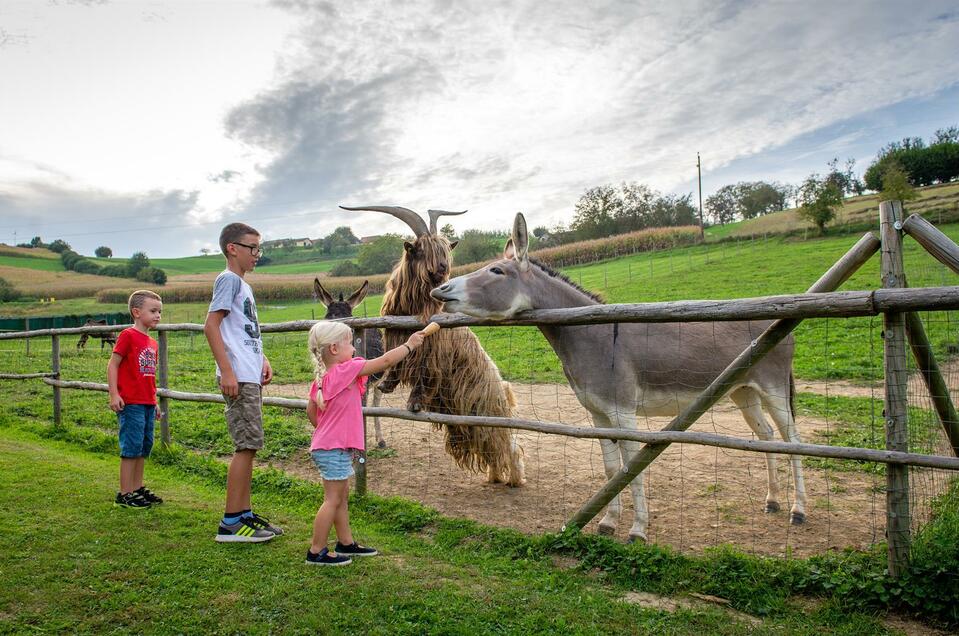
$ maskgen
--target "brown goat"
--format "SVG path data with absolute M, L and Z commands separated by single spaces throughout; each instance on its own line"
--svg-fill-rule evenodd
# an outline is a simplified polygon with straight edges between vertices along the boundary
M 78 350 L 84 350 L 87 342 L 89 338 L 99 338 L 101 341 L 101 351 L 106 344 L 115 345 L 117 337 L 116 332 L 106 332 L 93 334 L 85 333 L 82 334 L 76 345 Z M 95 320 L 88 318 L 82 327 L 106 325 L 108 324 L 105 319 Z
M 399 383 L 412 387 L 407 408 L 455 415 L 512 416 L 515 398 L 493 362 L 469 328 L 442 329 L 424 341 L 423 345 L 390 371 L 380 388 L 387 393 Z M 404 243 L 404 252 L 387 280 L 381 315 L 416 315 L 424 321 L 441 309 L 443 304 L 429 296 L 432 289 L 448 280 L 451 267 L 451 253 L 455 245 L 436 233 L 436 219 L 443 215 L 464 213 L 429 210 L 430 227 L 411 209 L 389 206 L 343 207 L 352 211 L 373 211 L 387 213 L 405 222 L 414 231 L 415 239 Z M 490 483 L 504 481 L 513 487 L 525 483 L 523 458 L 524 453 L 508 429 L 449 425 L 435 425 L 445 430 L 446 450 L 462 469 L 486 474 Z M 402 345 L 410 334 L 407 330 L 386 329 L 386 350 Z

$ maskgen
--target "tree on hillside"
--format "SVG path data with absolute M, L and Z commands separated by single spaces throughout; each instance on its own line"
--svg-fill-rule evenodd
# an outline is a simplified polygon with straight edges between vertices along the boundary
M 110 258 L 113 254 L 111 248 L 105 246 L 101 246 L 95 249 L 95 255 L 100 258 Z
M 456 237 L 454 228 L 449 222 L 440 228 L 440 235 L 450 241 L 454 241 Z
M 501 254 L 508 236 L 502 233 L 492 232 L 486 232 L 478 230 L 465 230 L 456 248 L 455 255 L 456 262 L 462 264 L 488 261 L 497 257 Z
M 31 239 L 31 240 L 29 244 L 31 247 L 39 248 L 37 247 L 43 247 L 43 243 L 41 238 L 40 236 L 36 236 Z
M 135 252 L 128 261 L 127 267 L 128 269 L 128 276 L 131 278 L 136 278 L 138 273 L 145 268 L 150 267 L 150 260 L 144 252 Z
M 66 251 L 71 249 L 71 246 L 66 242 L 61 239 L 55 239 L 48 247 L 49 250 L 58 253 L 62 253 Z
M 576 204 L 574 218 L 570 227 L 576 234 L 578 239 L 583 240 L 608 236 L 616 232 L 614 218 L 621 214 L 622 200 L 615 188 L 608 184 L 587 189 Z
M 713 224 L 717 224 L 724 225 L 735 220 L 738 210 L 738 196 L 735 185 L 725 185 L 707 198 L 704 204 L 704 210 L 707 216 Z
M 200 251 L 201 255 L 205 256 L 210 254 L 211 252 L 212 251 L 208 248 L 205 247 L 200 249 Z
M 617 233 L 625 233 L 649 227 L 652 222 L 653 210 L 658 193 L 645 184 L 633 182 L 621 184 L 621 206 L 614 216 Z
M 399 260 L 404 248 L 404 238 L 397 234 L 387 234 L 379 237 L 370 243 L 365 244 L 360 247 L 357 262 L 360 271 L 364 274 L 374 274 L 390 272 L 395 264 Z
M 332 254 L 336 252 L 341 252 L 354 245 L 360 243 L 360 240 L 356 237 L 348 226 L 341 226 L 322 239 L 323 244 L 322 248 L 325 253 Z
M 887 168 L 882 178 L 883 189 L 880 193 L 879 197 L 880 201 L 889 201 L 896 200 L 904 202 L 918 198 L 918 194 L 915 189 L 910 183 L 906 172 L 898 162 L 892 162 Z
M 959 143 L 959 126 L 949 126 L 951 127 L 938 129 L 935 133 L 933 144 L 946 143 Z
M 861 195 L 865 190 L 865 186 L 858 178 L 854 172 L 855 159 L 851 158 L 847 159 L 845 166 L 841 169 L 838 165 L 838 158 L 835 158 L 826 164 L 830 170 L 826 175 L 826 179 L 834 183 L 835 185 L 844 196 L 855 195 Z
M 738 210 L 743 219 L 750 219 L 784 209 L 789 192 L 788 188 L 778 183 L 769 183 L 762 181 L 742 182 L 736 184 L 735 193 L 738 200 Z
M 799 209 L 799 216 L 812 222 L 819 228 L 820 235 L 825 233 L 825 225 L 835 217 L 836 209 L 842 205 L 843 196 L 841 191 L 834 181 L 814 173 L 807 178 L 800 187 L 800 197 L 801 205 Z

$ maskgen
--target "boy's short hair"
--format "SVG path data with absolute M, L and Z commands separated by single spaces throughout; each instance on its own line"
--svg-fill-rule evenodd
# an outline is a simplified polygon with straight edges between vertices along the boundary
M 232 223 L 225 226 L 221 231 L 219 242 L 220 247 L 223 254 L 227 256 L 227 244 L 236 242 L 244 236 L 250 234 L 260 236 L 260 233 L 252 227 L 243 223 Z
M 146 299 L 154 299 L 162 302 L 161 297 L 156 293 L 150 290 L 137 290 L 131 294 L 128 300 L 128 309 L 132 318 L 132 310 L 135 308 L 141 308 Z

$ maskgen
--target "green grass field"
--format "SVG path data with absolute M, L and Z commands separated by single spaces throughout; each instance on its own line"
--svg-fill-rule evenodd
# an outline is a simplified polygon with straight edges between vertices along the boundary
M 15 267 L 19 267 L 36 270 L 57 272 L 60 271 L 66 271 L 60 260 L 55 259 L 25 256 L 15 256 L 0 254 L 0 266 Z
M 133 511 L 112 507 L 117 465 L 112 436 L 79 433 L 69 426 L 57 430 L 28 416 L 12 414 L 8 405 L 0 406 L 0 507 L 16 511 L 0 536 L 0 570 L 13 585 L 0 586 L 2 632 L 143 633 L 290 633 L 625 634 L 896 634 L 862 601 L 834 587 L 856 571 L 872 574 L 882 555 L 842 555 L 807 561 L 764 560 L 721 548 L 704 557 L 687 557 L 653 546 L 616 544 L 602 537 L 550 535 L 531 537 L 444 517 L 415 504 L 371 495 L 351 502 L 351 522 L 356 536 L 384 553 L 344 568 L 318 569 L 303 564 L 313 515 L 322 498 L 322 488 L 259 468 L 254 478 L 254 506 L 284 528 L 285 535 L 264 545 L 228 546 L 211 540 L 222 508 L 225 465 L 181 451 L 157 451 L 146 467 L 147 482 L 167 500 L 155 510 Z M 695 603 L 672 611 L 626 602 L 637 591 Z M 720 604 L 696 602 L 695 595 L 728 599 Z

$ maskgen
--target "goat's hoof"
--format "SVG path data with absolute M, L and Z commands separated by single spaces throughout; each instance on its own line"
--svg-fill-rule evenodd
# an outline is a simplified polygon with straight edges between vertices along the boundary
M 647 539 L 644 535 L 636 534 L 630 534 L 627 539 L 627 543 L 632 544 L 634 543 L 645 544 L 647 543 Z
M 507 482 L 507 485 L 512 488 L 518 488 L 524 486 L 526 483 L 526 479 L 524 478 L 518 481 L 513 481 Z
M 795 511 L 791 513 L 791 517 L 790 521 L 792 525 L 801 525 L 805 523 L 806 518 L 806 514 L 802 512 Z
M 616 526 L 609 524 L 604 524 L 600 523 L 598 527 L 598 535 L 611 536 L 615 534 Z
M 387 446 L 385 440 L 381 440 L 377 442 L 377 447 L 381 449 L 385 449 Z
M 764 512 L 767 513 L 776 513 L 780 512 L 781 508 L 779 503 L 775 501 L 767 501 L 765 505 Z

